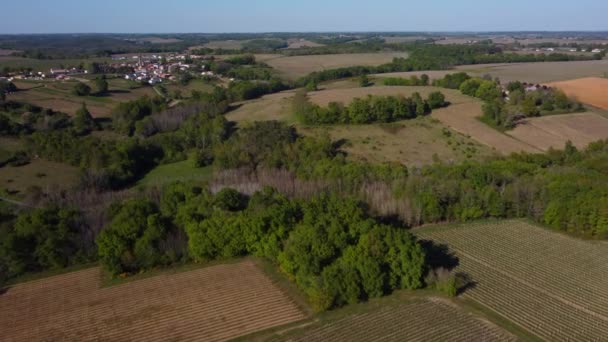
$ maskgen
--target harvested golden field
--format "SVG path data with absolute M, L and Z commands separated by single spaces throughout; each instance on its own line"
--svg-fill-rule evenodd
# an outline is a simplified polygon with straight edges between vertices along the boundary
M 394 58 L 398 57 L 405 58 L 409 54 L 402 52 L 383 52 L 379 53 L 340 54 L 322 55 L 296 56 L 284 56 L 267 60 L 265 62 L 278 71 L 284 77 L 292 80 L 310 74 L 311 72 L 352 66 L 375 66 L 391 62 Z
M 547 85 L 563 90 L 569 97 L 574 97 L 579 101 L 596 107 L 608 110 L 608 79 L 604 78 L 590 77 L 588 78 L 584 78 L 560 82 L 551 83 Z
M 187 272 L 153 277 L 107 288 L 100 288 L 100 269 L 94 268 L 17 285 L 0 296 L 0 329 L 4 341 L 180 341 L 186 340 L 207 341 L 223 341 L 260 330 L 300 320 L 306 317 L 291 300 L 249 259 L 238 263 L 215 266 Z
M 516 341 L 517 337 L 486 320 L 468 313 L 448 300 L 432 297 L 428 298 L 412 299 L 377 307 L 371 310 L 350 315 L 345 317 L 312 324 L 298 330 L 292 331 L 282 336 L 277 334 L 268 340 L 305 341 L 472 341 Z
M 608 119 L 594 113 L 579 113 L 577 114 L 571 114 L 557 115 L 526 119 L 523 123 L 517 125 L 515 129 L 507 132 L 511 136 L 540 150 L 545 151 L 550 148 L 563 149 L 568 139 L 576 146 L 580 148 L 586 147 L 589 143 L 608 138 Z
M 608 243 L 584 241 L 538 227 L 523 220 L 507 220 L 503 221 L 437 226 L 417 229 L 415 233 L 421 239 L 431 240 L 438 244 L 446 244 L 458 259 L 457 272 L 463 272 L 471 276 L 472 286 L 462 295 L 479 303 L 541 338 L 548 341 L 604 341 L 608 335 L 608 287 L 605 282 L 608 271 Z

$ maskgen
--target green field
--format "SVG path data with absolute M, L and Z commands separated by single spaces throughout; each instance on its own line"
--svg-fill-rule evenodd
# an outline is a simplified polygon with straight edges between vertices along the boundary
M 213 173 L 213 169 L 211 167 L 199 168 L 194 167 L 194 162 L 190 160 L 186 160 L 180 162 L 162 165 L 155 168 L 151 171 L 142 179 L 137 184 L 137 186 L 160 186 L 174 182 L 180 181 L 189 182 L 203 182 L 210 179 Z
M 608 244 L 604 242 L 584 241 L 538 227 L 523 220 L 502 221 L 428 227 L 415 230 L 416 235 L 421 239 L 431 240 L 438 244 L 445 244 L 455 253 L 459 264 L 456 271 L 468 274 L 471 279 L 471 288 L 463 293 L 464 298 L 473 300 L 543 339 L 554 341 L 593 340 L 599 341 L 608 336 L 608 287 L 606 283 L 608 272 Z

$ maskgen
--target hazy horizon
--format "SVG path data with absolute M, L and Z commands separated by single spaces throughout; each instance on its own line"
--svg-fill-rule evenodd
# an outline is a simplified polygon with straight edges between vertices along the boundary
M 185 33 L 255 33 L 356 32 L 476 33 L 493 32 L 602 32 L 608 30 L 604 16 L 608 9 L 608 2 L 596 0 L 581 0 L 577 2 L 557 4 L 553 1 L 543 0 L 532 2 L 521 0 L 514 0 L 508 3 L 481 3 L 471 0 L 454 1 L 444 0 L 432 0 L 412 3 L 394 0 L 383 0 L 372 2 L 338 0 L 330 2 L 317 0 L 286 2 L 275 0 L 263 0 L 253 3 L 242 0 L 231 0 L 220 2 L 179 0 L 168 3 L 159 0 L 131 1 L 108 0 L 103 2 L 83 3 L 75 8 L 73 2 L 65 0 L 54 1 L 48 6 L 40 6 L 38 1 L 25 0 L 3 4 L 5 16 L 0 24 L 0 34 L 31 34 L 52 33 L 56 34 L 91 33 L 137 34 L 162 33 L 170 34 Z

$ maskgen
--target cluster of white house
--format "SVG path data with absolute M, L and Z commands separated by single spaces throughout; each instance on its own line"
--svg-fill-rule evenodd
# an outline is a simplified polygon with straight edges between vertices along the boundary
M 124 79 L 142 82 L 146 82 L 152 85 L 164 82 L 162 80 L 175 80 L 174 72 L 186 72 L 192 69 L 194 65 L 185 62 L 188 57 L 192 59 L 206 59 L 206 56 L 198 56 L 194 55 L 190 56 L 182 55 L 167 55 L 163 56 L 157 55 L 150 55 L 148 56 L 132 56 L 131 59 L 138 60 L 136 64 L 123 63 L 119 66 L 126 67 L 133 67 L 133 72 L 125 75 Z M 200 74 L 204 76 L 214 76 L 214 73 L 210 71 L 204 71 Z M 126 60 L 128 57 L 121 56 L 112 58 L 115 60 Z

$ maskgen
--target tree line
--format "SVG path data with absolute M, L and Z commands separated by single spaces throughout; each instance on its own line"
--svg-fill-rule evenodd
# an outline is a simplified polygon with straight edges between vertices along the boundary
M 526 55 L 503 52 L 501 48 L 494 45 L 485 44 L 467 45 L 446 45 L 424 44 L 413 44 L 406 49 L 409 53 L 409 58 L 396 58 L 390 63 L 375 67 L 367 66 L 358 66 L 330 69 L 313 73 L 298 80 L 296 85 L 303 86 L 313 80 L 319 83 L 325 81 L 359 76 L 365 74 L 435 70 L 448 70 L 458 65 L 465 65 L 495 63 L 512 63 L 535 62 L 592 60 L 602 59 L 603 55 L 581 56 L 555 53 L 547 55 L 542 54 L 538 55 L 532 54 Z
M 309 125 L 354 124 L 387 123 L 400 120 L 411 119 L 428 114 L 433 110 L 447 105 L 444 95 L 439 92 L 432 92 L 425 101 L 418 92 L 414 92 L 411 97 L 397 96 L 369 96 L 365 98 L 356 98 L 346 106 L 342 103 L 332 102 L 325 108 L 314 104 L 310 102 L 305 92 L 301 91 L 294 96 L 292 104 L 294 114 L 301 123 Z

